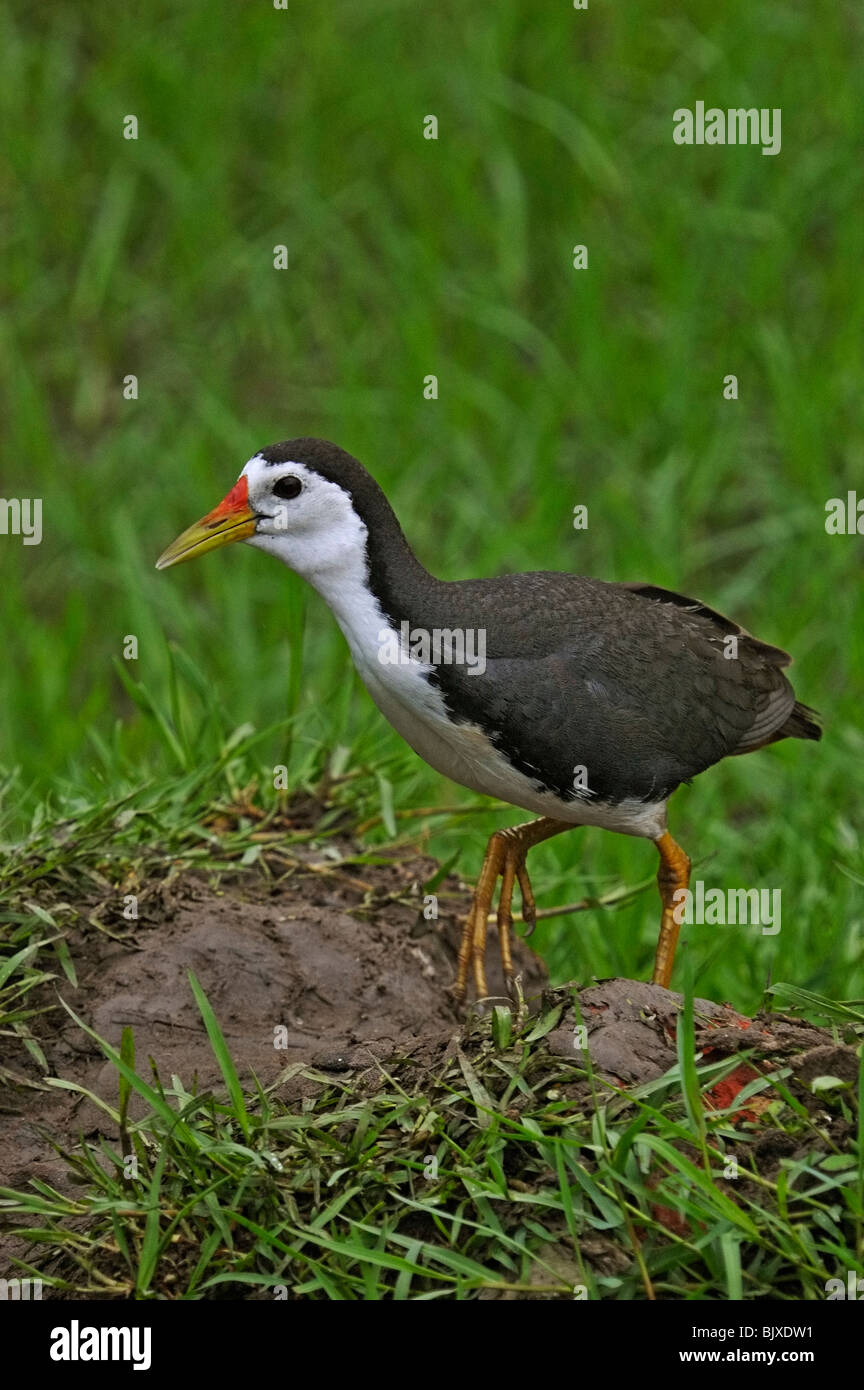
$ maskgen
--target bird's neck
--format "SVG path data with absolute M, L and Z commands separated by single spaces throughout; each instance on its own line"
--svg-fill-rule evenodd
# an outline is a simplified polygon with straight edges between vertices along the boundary
M 404 621 L 422 625 L 426 609 L 441 585 L 417 560 L 387 499 L 376 485 L 376 492 L 355 500 L 334 518 L 323 543 L 320 534 L 306 544 L 292 536 L 289 553 L 278 541 L 270 545 L 264 537 L 262 548 L 270 549 L 306 580 L 331 608 L 357 661 L 376 656 L 384 628 L 398 631 Z

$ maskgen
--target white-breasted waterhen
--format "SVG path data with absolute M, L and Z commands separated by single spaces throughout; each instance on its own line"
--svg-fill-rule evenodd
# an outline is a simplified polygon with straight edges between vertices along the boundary
M 690 861 L 666 829 L 667 802 L 674 789 L 726 756 L 750 752 L 783 738 L 820 739 L 815 712 L 798 702 L 783 669 L 791 659 L 700 602 L 646 583 L 614 583 L 551 571 L 447 582 L 431 576 L 416 558 L 381 488 L 357 460 L 330 442 L 304 437 L 271 446 L 252 456 L 226 499 L 167 548 L 156 565 L 162 569 L 239 539 L 274 555 L 310 582 L 334 612 L 368 692 L 387 719 L 425 762 L 459 784 L 540 815 L 540 819 L 492 834 L 459 950 L 456 994 L 464 995 L 471 965 L 478 998 L 487 994 L 484 964 L 487 926 L 498 877 L 502 879 L 497 918 L 504 975 L 511 982 L 512 891 L 517 880 L 529 931 L 536 911 L 525 863 L 528 848 L 573 826 L 593 826 L 652 839 L 660 855 L 658 881 L 663 911 L 652 981 L 668 987 L 678 933 L 675 891 L 688 886 Z

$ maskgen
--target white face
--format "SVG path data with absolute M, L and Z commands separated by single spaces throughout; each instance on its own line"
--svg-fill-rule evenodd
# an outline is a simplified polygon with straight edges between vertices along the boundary
M 257 516 L 256 533 L 245 542 L 274 555 L 318 588 L 327 587 L 339 579 L 358 578 L 365 570 L 366 527 L 354 511 L 350 495 L 338 486 L 297 461 L 268 465 L 260 455 L 254 455 L 241 472 L 247 479 L 249 505 Z

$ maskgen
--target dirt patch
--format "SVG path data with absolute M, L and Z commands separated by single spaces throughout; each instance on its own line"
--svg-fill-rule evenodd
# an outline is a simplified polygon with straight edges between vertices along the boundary
M 559 1026 L 547 1035 L 546 1044 L 555 1055 L 581 1060 L 577 1024 L 584 1024 L 591 1063 L 602 1079 L 627 1087 L 656 1079 L 677 1064 L 677 1027 L 683 1004 L 683 995 L 646 982 L 609 979 L 579 992 L 579 1015 L 569 1006 Z M 836 1051 L 824 1046 L 827 1033 L 813 1025 L 766 1013 L 751 1019 L 738 1013 L 729 1005 L 698 998 L 694 1000 L 695 1047 L 705 1057 L 725 1057 L 752 1048 L 760 1058 L 770 1059 L 803 1051 L 815 1059 L 802 1080 L 833 1069 L 821 1054 Z M 858 1063 L 853 1048 L 841 1048 L 844 1072 Z M 834 1059 L 834 1071 L 841 1065 Z
M 346 1071 L 446 1040 L 459 1028 L 462 1015 L 451 997 L 461 923 L 456 913 L 443 914 L 437 922 L 423 919 L 419 889 L 437 866 L 419 858 L 343 868 L 318 864 L 276 886 L 249 875 L 218 890 L 192 875 L 143 893 L 138 922 L 113 921 L 110 928 L 131 931 L 123 942 L 96 931 L 69 937 L 78 977 L 77 990 L 64 980 L 43 991 L 41 1003 L 56 1003 L 57 994 L 102 1037 L 118 1048 L 124 1026 L 134 1028 L 138 1073 L 148 1076 L 147 1057 L 152 1057 L 165 1083 L 176 1073 L 188 1087 L 222 1086 L 221 1076 L 190 988 L 189 970 L 195 973 L 219 1020 L 242 1081 L 273 1082 L 291 1063 L 305 1062 L 321 1070 Z M 19 1082 L 7 1088 L 0 1113 L 0 1184 L 21 1187 L 35 1177 L 60 1184 L 66 1170 L 49 1141 L 72 1145 L 80 1133 L 116 1138 L 109 1116 L 84 1097 L 44 1086 L 36 1065 L 28 1062 L 19 1045 L 6 1042 L 0 1061 Z M 34 1021 L 33 1031 L 48 1058 L 49 1074 L 77 1083 L 113 1104 L 117 1098 L 117 1071 L 61 1007 Z M 527 995 L 536 995 L 546 981 L 545 967 L 528 947 L 515 941 L 514 959 Z M 494 942 L 489 943 L 489 990 L 503 992 L 503 981 Z
M 32 1022 L 53 1076 L 67 1080 L 116 1105 L 118 1075 L 101 1051 L 57 1003 L 58 994 L 97 1033 L 117 1048 L 125 1025 L 134 1028 L 138 1074 L 148 1077 L 150 1057 L 166 1085 L 176 1074 L 189 1090 L 225 1089 L 190 987 L 192 970 L 214 1009 L 243 1083 L 282 1081 L 277 1094 L 289 1106 L 325 1087 L 327 1073 L 348 1073 L 357 1096 L 372 1095 L 384 1082 L 380 1064 L 399 1065 L 399 1085 L 426 1087 L 461 1049 L 476 1059 L 493 1046 L 486 1029 L 466 1028 L 451 995 L 465 894 L 452 879 L 440 902 L 460 901 L 434 922 L 423 919 L 421 889 L 436 865 L 417 857 L 356 865 L 321 863 L 312 850 L 307 861 L 277 884 L 249 873 L 219 886 L 190 874 L 141 887 L 141 919 L 129 924 L 103 901 L 91 916 L 116 934 L 92 929 L 69 936 L 79 986 L 55 980 L 35 1002 L 56 1006 Z M 543 965 L 525 944 L 516 941 L 513 954 L 528 1004 L 553 1020 L 542 1044 L 558 1098 L 579 1111 L 595 1105 L 596 1081 L 627 1088 L 660 1077 L 677 1063 L 676 1037 L 683 1000 L 680 994 L 635 981 L 607 980 L 581 988 L 575 1005 L 570 988 L 549 990 Z M 50 1087 L 16 1040 L 1 1039 L 0 1065 L 12 1079 L 0 1101 L 0 1184 L 22 1189 L 37 1177 L 68 1193 L 75 1176 L 54 1147 L 73 1149 L 80 1135 L 116 1144 L 118 1136 L 110 1116 L 83 1095 Z M 806 1083 L 826 1073 L 852 1083 L 858 1071 L 855 1050 L 836 1043 L 827 1031 L 773 1014 L 747 1019 L 726 1005 L 696 999 L 696 1047 L 706 1059 L 751 1054 L 705 1101 L 727 1111 L 742 1088 L 788 1059 L 793 1062 L 795 1096 L 814 1114 L 823 1106 Z M 768 1173 L 804 1149 L 785 1135 L 765 1133 L 747 1148 Z M 488 962 L 490 989 L 504 993 L 493 931 Z M 847 1143 L 848 1122 L 821 1115 L 837 1146 Z M 749 1100 L 742 1121 L 757 1120 L 769 1098 Z M 6 1239 L 0 1274 L 11 1253 L 24 1254 L 23 1241 Z M 315 1068 L 320 1080 L 290 1071 L 296 1062 Z M 585 1077 L 589 1058 L 596 1080 Z

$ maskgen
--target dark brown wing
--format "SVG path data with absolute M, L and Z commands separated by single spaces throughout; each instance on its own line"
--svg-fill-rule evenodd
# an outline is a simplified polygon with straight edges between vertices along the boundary
M 807 717 L 783 671 L 790 658 L 699 601 L 647 584 L 624 585 L 560 574 L 537 573 L 442 585 L 437 596 L 442 607 L 438 624 L 482 628 L 487 642 L 486 670 L 480 675 L 449 665 L 439 667 L 435 677 L 453 715 L 480 725 L 498 747 L 524 773 L 565 798 L 573 794 L 574 768 L 585 765 L 590 788 L 599 800 L 664 799 L 678 786 L 724 757 L 751 751 L 783 736 L 815 737 Z

